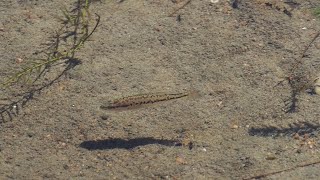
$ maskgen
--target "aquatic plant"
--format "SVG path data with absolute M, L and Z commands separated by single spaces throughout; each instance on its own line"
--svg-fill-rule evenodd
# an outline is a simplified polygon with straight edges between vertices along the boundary
M 97 18 L 94 26 L 90 32 L 89 28 L 92 18 L 89 10 L 90 2 L 89 0 L 77 0 L 75 8 L 69 11 L 66 7 L 62 9 L 63 18 L 59 18 L 63 25 L 60 29 L 55 32 L 52 43 L 49 44 L 49 47 L 34 54 L 39 55 L 35 58 L 28 58 L 24 61 L 26 62 L 21 69 L 16 72 L 14 72 L 0 84 L 0 88 L 6 88 L 19 82 L 31 84 L 38 80 L 41 76 L 45 74 L 49 69 L 55 65 L 63 62 L 71 66 L 76 64 L 80 64 L 82 62 L 75 57 L 76 52 L 80 51 L 83 46 L 88 39 L 95 31 L 100 21 L 100 16 L 96 13 Z

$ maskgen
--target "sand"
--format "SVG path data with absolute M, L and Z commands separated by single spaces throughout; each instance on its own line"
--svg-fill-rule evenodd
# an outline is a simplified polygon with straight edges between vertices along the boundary
M 29 91 L 39 87 L 18 84 L 6 89 L 1 89 L 0 98 L 1 121 L 0 128 L 0 179 L 199 179 L 243 179 L 266 174 L 265 179 L 317 179 L 320 175 L 320 96 L 312 93 L 312 87 L 297 91 L 296 84 L 312 83 L 312 79 L 320 74 L 320 37 L 311 42 L 320 29 L 320 21 L 312 13 L 312 8 L 320 7 L 320 0 L 299 0 L 283 2 L 271 0 L 243 1 L 233 5 L 228 1 L 193 0 L 180 9 L 186 1 L 156 0 L 102 0 L 92 2 L 90 8 L 91 14 L 98 13 L 101 18 L 99 26 L 76 56 L 82 62 L 59 76 L 67 64 L 62 63 L 51 69 L 40 84 L 58 78 L 30 96 Z M 64 5 L 70 10 L 76 1 L 50 0 L 35 1 L 7 0 L 0 4 L 0 81 L 4 79 L 22 67 L 36 52 L 45 48 L 47 43 L 61 25 L 57 17 L 62 17 L 61 9 Z M 199 96 L 192 98 L 181 98 L 121 111 L 103 110 L 99 107 L 107 101 L 126 96 L 159 92 L 178 93 L 197 89 Z M 268 174 L 286 169 L 283 173 Z M 292 100 L 296 101 L 292 110 Z

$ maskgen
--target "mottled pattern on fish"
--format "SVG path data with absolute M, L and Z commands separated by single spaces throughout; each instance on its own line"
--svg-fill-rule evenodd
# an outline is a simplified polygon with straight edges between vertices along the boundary
M 185 92 L 183 93 L 172 93 L 174 94 L 166 93 L 146 94 L 136 95 L 120 98 L 109 102 L 105 105 L 103 105 L 102 104 L 101 109 L 111 109 L 125 107 L 140 106 L 138 105 L 151 104 L 157 102 L 166 101 L 168 100 L 181 98 L 190 95 L 190 92 Z

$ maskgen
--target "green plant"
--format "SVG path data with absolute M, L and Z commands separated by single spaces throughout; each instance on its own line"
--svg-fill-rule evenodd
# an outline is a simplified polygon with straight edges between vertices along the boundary
M 314 8 L 313 13 L 316 17 L 320 18 L 320 7 L 316 7 L 318 8 Z
M 100 16 L 96 13 L 97 18 L 93 29 L 89 32 L 89 27 L 92 19 L 89 11 L 90 1 L 88 0 L 77 0 L 76 7 L 70 11 L 65 8 L 62 10 L 63 18 L 59 18 L 63 25 L 56 33 L 53 43 L 46 49 L 37 53 L 39 58 L 31 59 L 27 59 L 27 63 L 23 66 L 21 70 L 15 73 L 0 84 L 0 88 L 5 88 L 21 81 L 24 83 L 33 83 L 38 80 L 41 76 L 43 74 L 54 65 L 59 63 L 64 62 L 68 64 L 77 62 L 81 62 L 75 57 L 76 52 L 80 50 L 88 39 L 95 31 L 100 21 Z

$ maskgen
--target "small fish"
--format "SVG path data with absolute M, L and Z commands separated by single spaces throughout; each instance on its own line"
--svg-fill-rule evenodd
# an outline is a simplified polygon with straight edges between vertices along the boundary
M 197 95 L 197 91 L 192 91 L 192 92 L 172 93 L 161 93 L 145 94 L 135 95 L 121 98 L 110 101 L 99 107 L 102 109 L 112 109 L 121 108 L 134 107 L 143 105 L 148 104 L 152 104 L 157 102 L 166 101 L 174 99 L 176 99 L 188 96 L 192 96 Z

